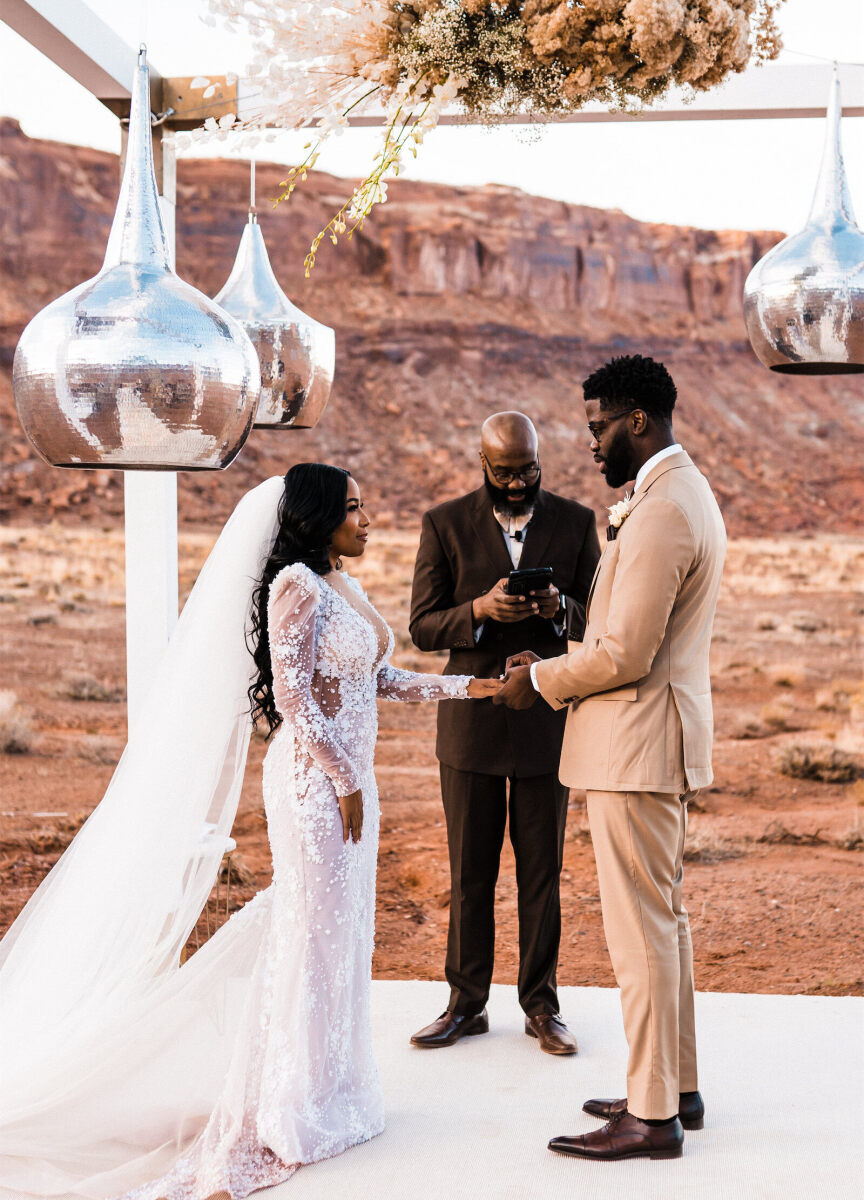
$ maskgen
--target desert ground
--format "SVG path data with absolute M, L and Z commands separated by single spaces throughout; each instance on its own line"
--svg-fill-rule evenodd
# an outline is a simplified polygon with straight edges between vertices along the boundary
M 715 634 L 712 667 L 717 727 L 714 786 L 701 793 L 692 807 L 685 883 L 695 942 L 697 987 L 706 990 L 846 995 L 864 993 L 864 872 L 864 669 L 861 644 L 864 609 L 864 538 L 837 534 L 732 540 Z M 0 529 L 0 880 L 0 930 L 4 930 L 100 798 L 125 739 L 123 537 L 118 527 L 18 526 Z M 382 703 L 377 767 L 383 815 L 378 889 L 377 978 L 442 978 L 448 899 L 447 853 L 434 752 L 435 708 Z M 612 985 L 582 794 L 571 793 L 563 878 L 564 924 L 559 979 L 563 984 Z M 407 612 L 417 532 L 382 531 L 355 572 L 397 632 L 397 664 L 432 672 L 444 659 L 415 651 L 407 635 Z M 235 832 L 238 848 L 231 863 L 231 907 L 237 907 L 270 881 L 270 857 L 258 788 L 265 741 L 254 736 Z M 512 856 L 506 847 L 499 885 L 495 981 L 515 983 L 517 958 L 516 902 Z M 181 591 L 185 596 L 217 532 L 203 528 L 181 532 Z

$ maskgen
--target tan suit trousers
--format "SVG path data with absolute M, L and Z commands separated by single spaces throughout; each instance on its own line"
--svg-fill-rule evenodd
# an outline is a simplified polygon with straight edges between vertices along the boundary
M 621 997 L 624 1023 L 629 1050 L 627 1098 L 629 1112 L 642 1119 L 667 1119 L 678 1113 L 679 1093 L 698 1089 L 695 1038 L 693 961 L 688 914 L 682 903 L 683 855 L 689 794 L 681 796 L 662 792 L 587 792 L 588 817 L 597 866 L 605 935 Z

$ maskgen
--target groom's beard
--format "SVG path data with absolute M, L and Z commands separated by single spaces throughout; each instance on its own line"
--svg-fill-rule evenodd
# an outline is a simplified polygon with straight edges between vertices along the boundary
M 522 498 L 518 501 L 513 500 L 508 489 L 495 486 L 484 470 L 484 479 L 486 490 L 495 509 L 505 516 L 516 517 L 525 515 L 534 504 L 540 489 L 541 475 L 531 484 L 525 484 Z
M 610 444 L 604 457 L 605 472 L 604 477 L 607 484 L 610 488 L 617 489 L 623 486 L 636 476 L 632 464 L 629 443 L 625 437 L 619 434 Z

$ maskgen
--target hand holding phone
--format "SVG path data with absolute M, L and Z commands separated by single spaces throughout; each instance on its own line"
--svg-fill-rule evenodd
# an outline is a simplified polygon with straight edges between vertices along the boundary
M 508 578 L 507 589 L 507 594 L 522 596 L 528 598 L 532 592 L 546 592 L 552 586 L 553 569 L 547 566 L 511 571 Z

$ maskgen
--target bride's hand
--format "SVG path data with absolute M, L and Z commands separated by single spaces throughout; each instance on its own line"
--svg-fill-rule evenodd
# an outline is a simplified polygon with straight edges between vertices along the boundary
M 363 814 L 363 806 L 362 791 L 358 789 L 349 795 L 337 797 L 343 826 L 343 842 L 347 842 L 350 836 L 355 843 L 359 842 L 362 834 Z
M 503 685 L 503 680 L 496 678 L 473 678 L 468 686 L 468 696 L 475 699 L 484 698 L 489 698 L 495 695 Z

